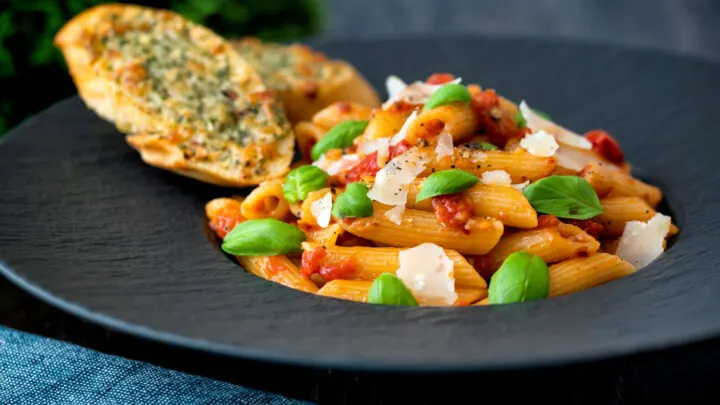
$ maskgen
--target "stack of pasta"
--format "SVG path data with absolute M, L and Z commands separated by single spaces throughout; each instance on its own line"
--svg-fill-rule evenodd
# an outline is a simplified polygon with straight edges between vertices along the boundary
M 211 228 L 223 239 L 223 251 L 236 256 L 245 270 L 285 286 L 324 296 L 386 305 L 455 306 L 495 304 L 530 301 L 577 292 L 626 276 L 654 261 L 667 248 L 667 239 L 679 231 L 669 217 L 655 211 L 663 196 L 660 190 L 633 177 L 616 140 L 602 129 L 578 135 L 522 101 L 519 105 L 477 85 L 463 85 L 461 79 L 445 72 L 408 85 L 394 75 L 387 79 L 389 99 L 380 107 L 373 109 L 349 102 L 335 102 L 315 114 L 310 121 L 299 122 L 294 128 L 302 158 L 285 177 L 264 181 L 245 198 L 219 198 L 206 205 Z

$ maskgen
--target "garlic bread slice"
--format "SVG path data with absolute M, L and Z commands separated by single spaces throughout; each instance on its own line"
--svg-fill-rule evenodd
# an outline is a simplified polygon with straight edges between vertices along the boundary
M 133 5 L 107 4 L 89 9 L 69 21 L 56 35 L 55 44 L 62 52 L 79 93 L 89 108 L 127 134 L 126 141 L 140 153 L 144 161 L 149 164 L 209 183 L 227 186 L 249 186 L 286 173 L 293 156 L 294 138 L 281 101 L 275 93 L 267 90 L 260 76 L 227 41 L 210 30 L 190 22 L 174 12 Z
M 341 60 L 330 60 L 322 54 L 302 44 L 285 45 L 269 42 L 263 42 L 253 37 L 246 37 L 232 42 L 239 53 L 262 77 L 263 81 L 269 89 L 278 91 L 283 100 L 288 117 L 292 123 L 310 120 L 317 111 L 335 102 L 343 101 L 357 104 L 372 108 L 380 106 L 380 100 L 376 91 L 367 81 L 351 64 Z

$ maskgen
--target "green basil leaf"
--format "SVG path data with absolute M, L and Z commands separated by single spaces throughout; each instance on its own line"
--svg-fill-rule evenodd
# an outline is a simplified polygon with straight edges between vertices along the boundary
M 297 168 L 289 172 L 282 187 L 284 196 L 287 201 L 293 203 L 297 202 L 306 198 L 309 192 L 321 189 L 325 186 L 328 178 L 328 174 L 320 168 L 310 165 L 305 165 Z
M 305 233 L 293 225 L 275 219 L 268 218 L 248 220 L 237 225 L 225 236 L 221 247 L 225 252 L 237 256 L 273 255 L 302 252 L 301 244 L 305 239 Z
M 546 298 L 549 290 L 549 278 L 548 267 L 540 257 L 524 252 L 515 252 L 507 257 L 500 268 L 491 277 L 488 293 L 488 300 L 490 304 L 498 304 L 533 301 Z
M 597 195 L 591 186 L 584 178 L 576 176 L 560 176 L 554 175 L 539 180 L 531 184 L 522 191 L 524 195 L 536 211 L 546 214 L 554 215 L 561 218 L 578 219 L 590 219 L 604 212 Z
M 530 109 L 536 114 L 544 118 L 549 121 L 553 121 L 551 117 L 546 113 L 542 111 L 532 108 Z
M 418 202 L 434 196 L 450 194 L 461 192 L 466 190 L 479 182 L 478 178 L 472 174 L 459 169 L 448 169 L 450 170 L 439 171 L 432 174 L 423 182 L 421 189 L 416 198 L 416 202 Z
M 363 133 L 368 124 L 367 120 L 360 121 L 356 120 L 348 120 L 340 123 L 327 132 L 327 134 L 318 141 L 311 150 L 311 156 L 313 160 L 317 160 L 328 151 L 332 149 L 343 149 L 352 145 L 354 140 Z
M 455 102 L 462 102 L 469 105 L 471 99 L 471 95 L 465 86 L 458 84 L 450 83 L 441 86 L 432 94 L 424 105 L 423 110 L 429 110 L 437 107 Z
M 481 149 L 486 151 L 493 150 L 498 150 L 498 147 L 490 143 L 485 142 L 481 142 L 480 145 Z
M 394 274 L 390 273 L 383 273 L 374 280 L 368 294 L 368 303 L 375 304 L 380 304 L 402 306 L 418 306 L 417 301 L 401 279 Z
M 370 199 L 367 195 L 369 190 L 367 185 L 361 182 L 356 182 L 347 185 L 345 192 L 337 196 L 331 212 L 334 217 L 339 218 L 355 218 L 372 216 L 374 211 L 372 203 Z
M 514 117 L 514 120 L 516 124 L 519 129 L 524 129 L 527 125 L 527 121 L 521 111 L 518 108 L 518 110 Z

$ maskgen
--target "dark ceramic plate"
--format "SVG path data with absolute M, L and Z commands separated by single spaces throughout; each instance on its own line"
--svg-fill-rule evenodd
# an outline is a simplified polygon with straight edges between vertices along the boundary
M 492 307 L 442 308 L 402 308 L 375 306 L 319 297 L 288 289 L 244 272 L 209 240 L 202 208 L 209 199 L 239 192 L 210 186 L 145 165 L 114 128 L 88 111 L 77 97 L 61 102 L 12 131 L 0 146 L 0 270 L 21 287 L 64 310 L 112 328 L 159 341 L 236 356 L 285 363 L 371 370 L 488 370 L 586 361 L 688 343 L 720 334 L 720 234 L 719 227 L 720 175 L 716 165 L 720 157 L 720 66 L 707 62 L 605 46 L 535 40 L 459 38 L 450 39 L 320 43 L 318 47 L 333 57 L 347 58 L 380 89 L 387 74 L 397 74 L 408 80 L 423 79 L 435 71 L 451 72 L 517 100 L 526 99 L 577 131 L 603 127 L 619 139 L 638 175 L 663 189 L 667 198 L 663 211 L 672 214 L 682 230 L 671 249 L 650 266 L 631 276 L 581 293 L 538 302 Z

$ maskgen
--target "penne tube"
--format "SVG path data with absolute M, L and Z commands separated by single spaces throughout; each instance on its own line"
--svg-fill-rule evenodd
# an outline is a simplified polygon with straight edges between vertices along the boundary
M 334 280 L 327 283 L 317 291 L 318 295 L 353 301 L 366 303 L 368 300 L 368 293 L 373 282 L 362 280 Z M 467 306 L 477 301 L 487 297 L 487 289 L 465 288 L 456 288 L 458 298 L 454 306 Z
M 656 210 L 643 199 L 639 197 L 608 197 L 601 200 L 601 204 L 603 208 L 604 212 L 593 219 L 605 227 L 602 232 L 602 238 L 617 238 L 621 236 L 624 230 L 626 223 L 630 221 L 637 221 L 646 222 L 657 214 Z M 672 223 L 669 235 L 675 235 L 678 231 L 677 227 Z
M 297 141 L 298 148 L 302 155 L 303 159 L 308 162 L 312 162 L 311 151 L 315 144 L 326 134 L 327 130 L 320 127 L 309 122 L 303 121 L 295 125 L 294 131 Z
M 485 185 L 479 183 L 467 190 L 465 194 L 473 207 L 475 216 L 482 217 L 492 217 L 498 219 L 506 226 L 527 229 L 535 228 L 538 223 L 537 214 L 520 190 L 504 185 Z M 415 200 L 422 187 L 423 179 L 416 179 L 409 187 L 407 202 L 407 207 L 426 211 L 433 211 L 431 199 L 427 199 L 416 203 Z
M 241 204 L 241 214 L 247 219 L 273 218 L 281 220 L 288 216 L 290 209 L 289 205 L 285 199 L 282 188 L 283 179 L 277 179 L 275 180 L 265 181 L 252 191 Z
M 527 180 L 534 181 L 552 174 L 557 164 L 556 157 L 537 157 L 523 150 L 517 150 L 513 152 L 508 152 L 500 150 L 494 150 L 486 151 L 473 149 L 468 147 L 460 146 L 455 149 L 454 156 L 446 156 L 438 160 L 433 149 L 421 148 L 422 153 L 431 159 L 422 175 L 427 177 L 434 172 L 454 168 L 465 170 L 479 177 L 485 172 L 500 170 L 506 171 L 510 176 L 513 183 L 521 183 Z
M 484 276 L 489 277 L 494 271 L 498 269 L 509 255 L 515 252 L 521 251 L 536 255 L 543 259 L 547 263 L 555 263 L 581 254 L 594 253 L 599 249 L 600 243 L 581 229 L 575 226 L 561 223 L 556 227 L 550 227 L 516 232 L 503 236 L 495 247 L 481 259 L 476 259 L 476 265 Z
M 360 105 L 356 103 L 340 101 L 331 104 L 314 114 L 311 121 L 315 125 L 327 131 L 344 121 L 351 120 L 368 120 L 371 114 L 372 109 L 368 107 Z
M 601 163 L 595 162 L 587 165 L 580 173 L 601 198 L 608 197 L 639 197 L 645 200 L 651 207 L 655 208 L 662 199 L 662 193 L 659 188 L 645 183 L 619 170 L 615 170 Z
M 437 138 L 440 133 L 447 133 L 451 135 L 454 143 L 464 140 L 471 136 L 477 127 L 477 120 L 476 116 L 467 104 L 459 103 L 451 103 L 434 108 L 420 113 L 409 125 L 405 139 L 414 145 L 420 139 L 428 140 Z
M 471 305 L 476 306 L 484 306 L 489 305 L 489 298 L 487 297 Z
M 357 269 L 350 279 L 371 281 L 384 273 L 390 273 L 395 274 L 400 266 L 399 253 L 405 248 L 389 247 L 358 247 L 326 246 L 325 251 L 329 259 L 338 262 L 344 259 L 351 259 L 356 263 Z M 446 249 L 445 252 L 454 264 L 453 269 L 455 285 L 459 287 L 486 289 L 488 284 L 484 280 L 467 261 L 464 257 L 455 251 Z
M 267 280 L 275 282 L 294 289 L 311 293 L 315 293 L 319 290 L 314 283 L 303 275 L 298 267 L 285 255 L 278 255 L 274 256 L 237 256 L 238 261 L 245 270 Z
M 496 245 L 502 234 L 504 227 L 500 221 L 492 218 L 483 219 L 475 217 L 468 222 L 467 231 L 446 227 L 438 221 L 434 213 L 412 209 L 405 210 L 399 226 L 385 216 L 390 207 L 373 202 L 374 212 L 373 216 L 366 218 L 345 219 L 338 222 L 348 232 L 366 239 L 399 247 L 412 247 L 427 242 L 436 244 L 446 249 L 452 249 L 464 254 L 478 255 L 487 253 Z
M 410 115 L 412 111 L 411 109 L 400 109 L 392 108 L 388 110 L 375 110 L 369 121 L 368 125 L 362 137 L 362 142 L 382 138 L 391 137 L 398 133 L 402 128 L 406 120 Z
M 324 197 L 327 193 L 331 193 L 332 198 L 334 201 L 335 197 L 332 189 L 330 187 L 326 187 L 321 189 L 312 191 L 308 193 L 306 197 L 303 201 L 301 205 L 300 212 L 300 221 L 304 224 L 306 224 L 317 227 L 318 226 L 317 219 L 312 212 L 312 207 L 314 203 Z
M 623 260 L 619 257 L 608 253 L 595 253 L 585 257 L 566 260 L 550 266 L 549 271 L 550 285 L 548 297 L 553 297 L 578 292 L 606 283 L 633 273 L 635 269 L 633 265 Z

